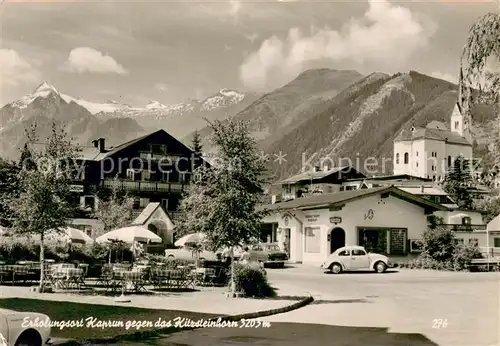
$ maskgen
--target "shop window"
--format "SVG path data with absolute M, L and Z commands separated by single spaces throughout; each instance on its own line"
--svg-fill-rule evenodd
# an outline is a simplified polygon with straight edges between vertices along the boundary
M 320 253 L 321 237 L 321 231 L 320 227 L 306 227 L 305 230 L 305 252 L 308 253 Z

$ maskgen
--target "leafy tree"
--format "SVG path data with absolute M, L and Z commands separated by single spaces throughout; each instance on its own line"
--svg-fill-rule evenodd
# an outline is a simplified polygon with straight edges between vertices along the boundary
M 500 167 L 500 70 L 491 68 L 492 63 L 500 64 L 500 13 L 488 13 L 479 18 L 470 29 L 468 38 L 463 50 L 461 61 L 465 65 L 464 74 L 464 79 L 471 85 L 476 86 L 482 91 L 481 96 L 477 101 L 469 97 L 466 100 L 469 104 L 475 102 L 487 102 L 492 103 L 496 108 L 498 116 L 493 126 L 493 132 L 492 136 L 493 140 L 492 146 L 493 162 L 492 167 Z
M 467 209 L 473 209 L 473 199 L 469 189 L 472 185 L 472 178 L 470 170 L 469 162 L 470 161 L 459 155 L 455 160 L 450 170 L 446 175 L 443 188 L 457 204 L 460 208 Z
M 25 143 L 24 147 L 23 147 L 18 165 L 21 170 L 23 167 L 28 170 L 31 170 L 36 168 L 35 162 L 34 161 L 33 156 L 29 148 L 28 143 Z
M 199 167 L 196 171 L 202 178 L 192 182 L 187 194 L 181 202 L 181 211 L 185 212 L 185 220 L 181 227 L 186 231 L 204 233 L 213 249 L 232 248 L 231 283 L 231 290 L 235 290 L 234 279 L 234 251 L 236 247 L 251 243 L 259 238 L 261 219 L 267 212 L 256 208 L 263 195 L 263 187 L 266 182 L 266 168 L 258 153 L 255 140 L 251 137 L 246 123 L 232 119 L 226 123 L 220 122 L 208 123 L 214 132 L 211 139 L 219 154 L 217 161 L 212 167 Z
M 44 288 L 44 261 L 45 257 L 44 242 L 46 233 L 50 230 L 62 232 L 75 212 L 75 205 L 72 200 L 70 190 L 70 185 L 75 173 L 74 163 L 78 155 L 78 147 L 69 139 L 65 130 L 57 128 L 53 122 L 52 131 L 44 145 L 37 149 L 36 140 L 36 126 L 26 131 L 29 150 L 36 165 L 36 169 L 22 168 L 19 177 L 19 183 L 20 191 L 19 196 L 14 196 L 9 203 L 12 215 L 12 225 L 15 232 L 19 234 L 36 235 L 40 238 L 40 254 L 39 252 L 41 270 L 40 283 L 40 293 Z
M 0 159 L 0 226 L 9 227 L 11 226 L 11 220 L 12 214 L 8 206 L 10 199 L 18 193 L 19 189 L 19 180 L 18 176 L 19 172 L 19 169 L 14 162 L 10 162 L 1 158 Z
M 193 135 L 192 144 L 193 151 L 196 155 L 200 156 L 202 153 L 202 149 L 203 147 L 201 142 L 201 138 L 199 132 L 196 130 Z
M 500 27 L 500 13 L 488 13 L 479 18 L 470 29 L 468 38 L 462 53 L 462 63 L 465 64 L 464 77 L 468 84 L 477 85 L 481 91 L 484 91 L 487 97 L 498 106 L 498 102 L 500 99 L 500 72 L 490 68 L 490 64 L 495 60 L 500 61 L 500 41 L 499 37 Z
M 100 200 L 97 210 L 94 213 L 94 217 L 98 219 L 103 226 L 104 233 L 129 225 L 133 218 L 132 210 L 133 204 L 133 199 L 127 196 L 122 194 L 118 184 L 114 184 L 109 196 Z M 101 234 L 95 235 L 100 236 Z
M 429 215 L 427 218 L 428 224 L 428 228 L 432 230 L 436 229 L 441 225 L 444 223 L 444 219 L 441 217 L 434 215 Z
M 483 214 L 483 220 L 485 224 L 489 222 L 498 215 L 500 214 L 500 199 L 498 191 L 492 191 L 491 195 L 478 202 L 478 203 L 474 208 L 479 211 Z

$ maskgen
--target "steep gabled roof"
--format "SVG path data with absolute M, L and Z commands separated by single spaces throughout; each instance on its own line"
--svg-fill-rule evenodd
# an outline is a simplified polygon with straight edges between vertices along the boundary
M 433 210 L 450 210 L 444 206 L 410 193 L 404 191 L 394 186 L 390 186 L 386 187 L 364 189 L 352 190 L 333 193 L 325 194 L 302 198 L 297 198 L 290 201 L 266 205 L 259 207 L 260 210 L 268 210 L 272 211 L 289 210 L 297 209 L 301 210 L 316 209 L 323 209 L 340 206 L 346 203 L 378 194 L 387 194 L 407 201 L 425 208 L 429 208 Z
M 467 146 L 472 146 L 472 144 L 465 138 L 461 136 L 457 133 L 449 130 L 444 130 L 439 128 L 431 127 L 424 128 L 420 128 L 408 129 L 402 129 L 396 137 L 394 141 L 396 142 L 405 141 L 412 141 L 422 139 L 426 139 L 446 142 L 451 144 L 455 144 Z
M 319 180 L 334 174 L 348 173 L 353 172 L 357 174 L 361 177 L 365 177 L 364 175 L 352 167 L 348 166 L 341 167 L 335 167 L 327 171 L 319 170 L 321 171 L 314 171 L 304 172 L 293 176 L 279 182 L 277 184 L 294 184 L 303 181 Z
M 162 129 L 161 129 L 148 134 L 129 141 L 114 147 L 107 151 L 103 153 L 99 152 L 99 148 L 91 147 L 86 147 L 82 148 L 81 158 L 88 161 L 99 161 L 112 156 L 127 148 L 148 138 L 155 135 L 160 134 L 166 135 L 176 141 L 187 150 L 191 151 L 193 150 L 185 145 L 180 141 Z
M 500 231 L 500 215 L 497 215 L 496 217 L 487 224 L 487 230 L 490 231 Z
M 156 202 L 150 202 L 144 209 L 141 213 L 132 223 L 132 225 L 143 225 L 160 206 L 160 203 Z
M 355 178 L 346 180 L 347 182 L 362 181 L 371 182 L 388 181 L 409 181 L 413 183 L 414 185 L 417 181 L 428 182 L 432 182 L 432 179 L 429 179 L 421 177 L 411 175 L 407 174 L 401 174 L 399 175 L 391 175 L 375 176 L 364 178 Z

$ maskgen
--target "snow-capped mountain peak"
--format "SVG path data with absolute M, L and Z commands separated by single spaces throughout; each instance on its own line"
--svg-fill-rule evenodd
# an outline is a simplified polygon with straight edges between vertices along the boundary
M 202 102 L 202 108 L 207 111 L 222 107 L 225 107 L 236 104 L 240 102 L 244 99 L 245 95 L 237 91 L 225 88 L 220 90 L 217 94 L 209 97 Z
M 227 97 L 233 97 L 238 98 L 243 97 L 245 96 L 241 93 L 237 91 L 229 89 L 224 88 L 219 91 L 220 94 Z
M 245 98 L 245 94 L 226 88 L 220 90 L 213 95 L 203 100 L 190 100 L 182 103 L 165 105 L 157 101 L 151 101 L 144 106 L 140 107 L 135 107 L 113 100 L 109 100 L 105 102 L 94 102 L 83 99 L 79 97 L 70 96 L 60 92 L 52 85 L 44 81 L 30 94 L 26 95 L 20 99 L 9 104 L 7 106 L 21 110 L 26 108 L 37 99 L 50 99 L 54 98 L 69 104 L 73 102 L 86 109 L 92 114 L 107 117 L 129 117 L 133 118 L 138 117 L 144 118 L 144 117 L 160 119 L 198 111 L 213 111 L 219 108 L 223 108 L 230 107 L 239 103 Z
M 156 109 L 164 109 L 169 108 L 169 107 L 157 101 L 149 101 L 149 103 L 144 107 L 147 109 L 151 109 L 149 110 Z
M 52 92 L 59 94 L 59 93 L 56 88 L 45 81 L 43 81 L 35 90 L 32 95 L 35 96 L 35 95 L 43 97 L 47 95 Z
M 35 89 L 33 93 L 24 96 L 18 100 L 13 102 L 9 104 L 10 107 L 22 109 L 26 108 L 30 104 L 34 101 L 39 98 L 46 98 L 53 94 L 60 95 L 56 88 L 51 85 L 45 81 Z

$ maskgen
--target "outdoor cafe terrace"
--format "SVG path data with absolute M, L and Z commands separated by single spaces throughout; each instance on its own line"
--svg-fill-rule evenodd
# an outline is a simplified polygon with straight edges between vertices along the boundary
M 93 258 L 86 259 L 92 264 L 82 261 L 70 263 L 72 259 L 68 257 L 58 263 L 53 259 L 45 260 L 43 268 L 44 286 L 48 286 L 54 290 L 90 290 L 100 293 L 114 292 L 118 291 L 127 292 L 148 292 L 158 290 L 191 290 L 199 286 L 206 286 L 225 285 L 227 281 L 227 267 L 221 262 L 215 261 L 211 262 L 205 261 L 196 263 L 146 254 L 140 242 L 147 243 L 156 243 L 161 242 L 161 238 L 149 230 L 139 226 L 131 226 L 109 232 L 94 240 L 89 237 L 82 231 L 68 227 L 62 232 L 54 233 L 51 237 L 47 237 L 47 241 L 54 241 L 62 239 L 68 245 L 69 253 L 73 254 L 77 247 L 70 244 L 78 243 L 91 248 L 95 243 L 103 246 L 109 254 L 109 258 L 97 260 Z M 8 260 L 15 265 L 0 261 L 0 284 L 15 285 L 28 285 L 39 284 L 41 276 L 41 266 L 39 262 L 29 261 L 17 261 L 9 256 Z M 132 263 L 123 260 L 124 250 L 132 254 Z M 115 253 L 115 263 L 111 263 L 112 253 Z M 122 255 L 121 262 L 118 257 L 120 251 Z M 17 237 L 11 237 L 12 241 Z
M 164 262 L 146 264 L 145 262 L 104 264 L 97 275 L 89 275 L 89 265 L 84 263 L 77 264 L 65 263 L 55 263 L 49 259 L 44 265 L 44 281 L 55 290 L 92 290 L 98 293 L 132 292 L 136 293 L 152 291 L 173 290 L 194 290 L 198 286 L 208 286 L 225 285 L 226 281 L 225 267 L 221 265 L 205 263 L 203 267 L 197 267 L 193 264 L 184 263 L 174 260 L 168 260 Z M 19 261 L 16 265 L 0 264 L 0 284 L 18 285 L 39 284 L 41 269 L 40 263 L 34 262 Z

